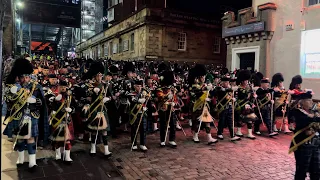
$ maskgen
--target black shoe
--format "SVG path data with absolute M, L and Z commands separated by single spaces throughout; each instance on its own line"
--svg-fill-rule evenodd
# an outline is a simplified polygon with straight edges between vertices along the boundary
M 68 165 L 72 165 L 73 163 L 73 161 L 63 161 L 64 164 Z
M 38 166 L 36 165 L 32 166 L 34 167 L 29 167 L 28 171 L 32 173 L 36 172 Z
M 95 157 L 96 155 L 96 153 L 93 153 L 89 152 L 89 153 L 91 157 Z
M 104 155 L 105 158 L 110 158 L 112 155 L 112 153 L 111 153 L 107 155 Z
M 20 163 L 16 164 L 17 168 L 19 168 L 23 166 L 23 163 Z

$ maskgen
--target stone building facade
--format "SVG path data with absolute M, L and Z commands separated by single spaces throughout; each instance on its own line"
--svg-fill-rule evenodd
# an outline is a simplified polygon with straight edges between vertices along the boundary
M 238 11 L 240 12 L 236 20 L 232 12 L 226 14 L 223 18 L 223 32 L 228 33 L 223 36 L 227 46 L 227 67 L 240 67 L 239 60 L 245 62 L 252 61 L 249 59 L 254 59 L 258 61 L 253 68 L 262 72 L 266 77 L 271 78 L 273 74 L 280 72 L 283 74 L 285 81 L 285 87 L 287 90 L 293 76 L 300 74 L 303 78 L 302 87 L 315 90 L 314 99 L 320 99 L 320 94 L 317 92 L 320 88 L 320 47 L 318 43 L 320 40 L 320 0 L 252 0 L 252 7 Z M 263 22 L 264 26 L 254 26 L 255 23 Z M 245 33 L 239 33 L 242 29 Z M 251 51 L 251 57 L 249 54 Z
M 163 9 L 147 8 L 138 11 L 126 19 L 112 26 L 102 33 L 96 35 L 85 42 L 78 45 L 76 49 L 79 56 L 94 58 L 110 58 L 116 60 L 157 60 L 172 61 L 199 62 L 209 64 L 224 64 L 226 55 L 225 43 L 221 37 L 221 22 L 210 20 L 179 12 L 174 12 Z
M 270 68 L 271 64 L 270 53 L 270 42 L 273 36 L 275 28 L 273 21 L 274 15 L 277 8 L 274 3 L 267 3 L 258 6 L 258 10 L 256 16 L 253 16 L 254 12 L 251 7 L 244 9 L 238 11 L 238 16 L 236 19 L 234 12 L 227 12 L 223 18 L 223 37 L 227 45 L 227 67 L 233 69 L 237 68 L 243 69 L 256 70 L 261 72 L 267 76 L 271 75 Z

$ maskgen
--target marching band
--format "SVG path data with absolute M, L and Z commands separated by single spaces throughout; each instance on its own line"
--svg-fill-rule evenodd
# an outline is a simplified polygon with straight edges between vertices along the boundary
M 277 136 L 282 130 L 285 134 L 295 133 L 289 152 L 294 152 L 297 162 L 297 168 L 296 177 L 304 177 L 308 168 L 299 164 L 311 163 L 317 163 L 311 160 L 316 152 L 319 162 L 319 148 L 313 150 L 310 145 L 320 145 L 319 138 L 320 128 L 318 111 L 320 106 L 310 101 L 313 93 L 311 89 L 301 90 L 302 79 L 299 75 L 292 78 L 289 90 L 284 89 L 284 78 L 281 73 L 274 74 L 271 82 L 259 72 L 252 72 L 248 70 L 240 70 L 230 71 L 220 66 L 215 67 L 196 64 L 190 67 L 187 63 L 179 64 L 136 61 L 131 62 L 104 60 L 97 61 L 81 59 L 50 60 L 42 59 L 28 60 L 23 58 L 15 60 L 10 72 L 5 81 L 6 87 L 4 99 L 8 107 L 4 124 L 8 125 L 3 133 L 10 138 L 14 138 L 14 148 L 18 153 L 17 165 L 24 164 L 24 150 L 28 149 L 30 170 L 34 170 L 36 166 L 36 147 L 50 144 L 55 153 L 56 160 L 62 160 L 70 165 L 72 161 L 70 154 L 72 140 L 84 141 L 87 134 L 91 145 L 89 152 L 93 157 L 96 153 L 96 147 L 99 142 L 104 146 L 103 154 L 107 157 L 112 156 L 108 144 L 108 136 L 117 137 L 117 128 L 122 127 L 126 132 L 131 126 L 131 150 L 147 151 L 147 133 L 160 131 L 160 148 L 168 145 L 173 148 L 177 148 L 176 133 L 181 130 L 185 132 L 180 122 L 186 119 L 189 123 L 193 135 L 192 142 L 199 143 L 199 131 L 204 130 L 207 135 L 207 144 L 211 145 L 225 138 L 224 130 L 227 126 L 229 131 L 230 141 L 237 141 L 244 137 L 242 127 L 246 126 L 247 138 L 254 140 L 257 135 L 261 135 L 260 126 L 266 126 L 269 137 Z M 212 128 L 217 130 L 217 140 L 212 135 Z M 313 176 L 318 177 L 320 171 L 314 171 Z M 310 157 L 308 163 L 303 157 Z M 139 147 L 137 144 L 139 134 Z

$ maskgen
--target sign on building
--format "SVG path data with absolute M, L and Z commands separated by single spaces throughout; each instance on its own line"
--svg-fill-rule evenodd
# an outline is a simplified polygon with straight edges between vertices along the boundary
M 114 20 L 114 8 L 112 8 L 108 10 L 108 22 L 110 22 Z
M 257 23 L 249 24 L 241 26 L 230 28 L 224 28 L 222 31 L 222 36 L 225 37 L 240 35 L 249 33 L 260 32 L 265 30 L 265 23 L 263 22 L 259 22 Z

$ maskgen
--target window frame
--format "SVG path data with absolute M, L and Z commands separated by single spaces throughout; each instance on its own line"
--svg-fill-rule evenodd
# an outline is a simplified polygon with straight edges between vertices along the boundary
M 213 44 L 212 49 L 213 47 L 213 53 L 216 54 L 220 54 L 221 52 L 221 39 L 223 39 L 219 36 L 214 36 L 213 39 Z M 215 43 L 217 42 L 216 39 L 217 41 L 218 39 L 219 43 Z M 217 48 L 218 46 L 217 50 L 218 49 L 216 52 L 216 46 Z
M 309 0 L 307 1 L 307 5 L 308 7 L 312 6 L 316 6 L 320 5 L 320 0 L 317 0 L 317 3 L 310 5 L 311 0 Z
M 186 51 L 187 49 L 187 33 L 183 32 L 179 32 L 178 37 L 178 51 Z M 183 46 L 179 46 L 182 45 L 179 43 L 183 43 L 183 45 L 184 43 L 183 48 L 180 48 Z M 180 35 L 182 35 L 185 37 L 181 38 L 182 36 Z M 184 38 L 184 42 L 183 40 Z
M 134 51 L 135 45 L 135 35 L 133 32 L 130 36 L 130 51 Z

